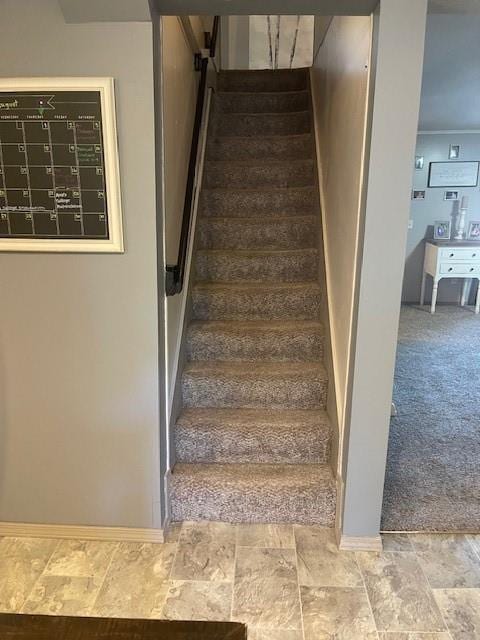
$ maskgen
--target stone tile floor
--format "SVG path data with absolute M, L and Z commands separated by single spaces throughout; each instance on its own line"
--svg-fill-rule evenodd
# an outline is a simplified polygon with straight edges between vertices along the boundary
M 23 538 L 0 538 L 0 611 L 65 615 L 214 620 L 238 620 L 248 624 L 250 640 L 468 640 L 480 639 L 480 535 L 390 534 L 384 536 L 383 553 L 338 552 L 332 531 L 316 527 L 277 525 L 234 525 L 200 522 L 172 526 L 164 544 L 150 544 Z

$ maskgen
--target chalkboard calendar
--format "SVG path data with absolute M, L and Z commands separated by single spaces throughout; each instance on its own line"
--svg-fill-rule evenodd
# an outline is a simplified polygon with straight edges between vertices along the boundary
M 113 80 L 108 78 L 31 78 L 29 79 L 0 79 L 0 251 L 94 251 L 123 252 L 122 222 L 114 103 Z

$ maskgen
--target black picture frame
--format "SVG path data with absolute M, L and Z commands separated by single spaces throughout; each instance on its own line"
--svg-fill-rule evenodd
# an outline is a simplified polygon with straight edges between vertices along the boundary
M 435 188 L 454 189 L 463 188 L 473 188 L 478 186 L 480 167 L 480 161 L 476 161 L 472 160 L 468 161 L 461 160 L 463 161 L 440 161 L 430 162 L 428 176 L 428 188 Z M 475 181 L 470 183 L 450 181 L 444 181 L 440 183 L 432 184 L 432 171 L 436 165 L 447 165 L 452 166 L 465 165 L 468 164 L 476 164 Z

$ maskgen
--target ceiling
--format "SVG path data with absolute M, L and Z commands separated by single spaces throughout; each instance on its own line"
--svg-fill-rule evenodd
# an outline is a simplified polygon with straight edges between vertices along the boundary
M 379 4 L 379 0 L 237 0 L 151 0 L 156 9 L 162 14 L 251 15 L 279 14 L 330 15 L 370 15 Z M 429 11 L 436 13 L 480 13 L 480 0 L 429 0 Z
M 377 6 L 380 0 L 207 0 L 58 0 L 67 22 L 116 21 L 145 21 L 150 19 L 149 5 L 151 4 L 159 13 L 177 15 L 256 15 L 263 14 L 345 15 L 369 15 Z M 436 13 L 480 13 L 480 0 L 429 0 L 429 11 Z
M 480 130 L 480 13 L 476 15 L 428 15 L 421 106 L 419 130 Z
M 153 0 L 154 7 L 162 14 L 219 15 L 302 15 L 369 15 L 378 4 L 378 0 L 234 0 Z

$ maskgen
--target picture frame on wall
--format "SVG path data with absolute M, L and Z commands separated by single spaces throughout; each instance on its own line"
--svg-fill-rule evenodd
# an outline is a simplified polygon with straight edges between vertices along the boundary
M 425 200 L 426 195 L 426 191 L 424 190 L 413 190 L 412 195 L 412 200 Z
M 460 145 L 455 145 L 451 144 L 449 148 L 449 159 L 451 160 L 455 160 L 459 158 L 460 156 Z
M 445 191 L 444 198 L 445 201 L 458 201 L 459 199 L 459 192 L 457 191 Z
M 451 221 L 435 221 L 434 226 L 434 240 L 449 240 L 451 236 Z
M 0 252 L 101 253 L 124 253 L 124 243 L 114 78 L 109 77 L 74 77 L 0 78 L 0 242 Z M 8 161 L 9 171 L 4 173 L 3 168 Z
M 428 187 L 433 188 L 447 188 L 474 187 L 478 186 L 479 170 L 480 161 L 449 161 L 445 162 L 431 162 L 429 172 Z
M 416 156 L 415 159 L 415 169 L 418 170 L 422 170 L 424 167 L 424 156 Z
M 468 241 L 469 240 L 476 240 L 480 241 L 480 221 L 471 221 L 469 224 L 467 236 Z

